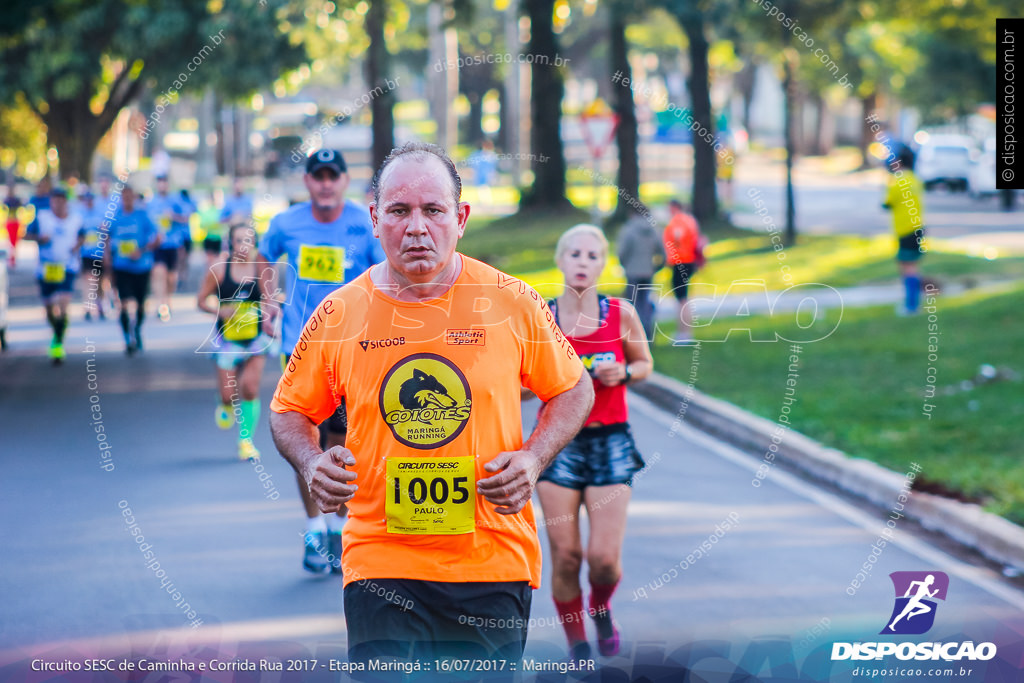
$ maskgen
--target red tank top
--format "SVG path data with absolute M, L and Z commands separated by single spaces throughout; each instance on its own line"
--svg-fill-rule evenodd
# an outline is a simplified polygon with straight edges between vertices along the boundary
M 626 384 L 621 384 L 611 387 L 605 385 L 596 379 L 594 369 L 599 363 L 610 361 L 624 363 L 625 359 L 621 328 L 621 308 L 618 299 L 599 296 L 599 312 L 600 321 L 598 329 L 588 335 L 581 337 L 565 335 L 591 375 L 595 393 L 594 404 L 585 424 L 598 423 L 605 425 L 624 423 L 628 420 L 628 411 L 626 399 Z M 558 313 L 556 301 L 548 302 L 557 319 Z

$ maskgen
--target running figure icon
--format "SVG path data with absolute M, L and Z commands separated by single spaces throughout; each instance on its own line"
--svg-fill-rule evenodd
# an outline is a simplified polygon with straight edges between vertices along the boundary
M 915 581 L 911 583 L 903 597 L 910 598 L 900 613 L 888 626 L 888 630 L 894 632 L 896 623 L 905 617 L 909 621 L 912 617 L 927 613 L 932 611 L 932 607 L 922 602 L 923 598 L 934 597 L 939 591 L 938 587 L 933 591 L 928 590 L 936 580 L 933 574 L 928 574 L 923 581 Z M 915 591 L 916 586 L 916 593 L 911 597 L 911 593 Z

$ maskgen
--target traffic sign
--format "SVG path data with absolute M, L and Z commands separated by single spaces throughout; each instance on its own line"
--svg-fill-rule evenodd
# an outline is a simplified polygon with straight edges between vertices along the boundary
M 584 140 L 594 160 L 601 158 L 614 137 L 620 120 L 619 115 L 611 111 L 599 98 L 586 108 L 580 115 L 581 128 Z

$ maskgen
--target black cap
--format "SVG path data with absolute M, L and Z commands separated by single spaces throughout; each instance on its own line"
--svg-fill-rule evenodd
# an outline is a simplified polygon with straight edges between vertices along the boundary
M 311 175 L 322 168 L 329 168 L 335 171 L 339 175 L 347 171 L 347 167 L 341 152 L 328 149 L 322 149 L 308 156 L 306 167 L 306 173 Z
M 67 198 L 68 194 L 67 190 L 63 186 L 57 185 L 51 189 L 50 194 L 51 197 L 58 197 Z

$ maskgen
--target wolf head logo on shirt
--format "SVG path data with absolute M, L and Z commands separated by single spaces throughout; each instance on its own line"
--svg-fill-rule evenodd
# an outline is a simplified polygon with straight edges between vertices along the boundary
M 431 449 L 448 443 L 457 438 L 467 424 L 472 408 L 471 390 L 465 376 L 457 366 L 448 359 L 435 354 L 422 353 L 408 356 L 397 362 L 386 375 L 380 389 L 379 400 L 381 414 L 398 442 L 417 449 Z
M 420 409 L 429 408 L 449 409 L 456 406 L 455 400 L 449 396 L 446 388 L 434 377 L 418 369 L 413 368 L 413 377 L 402 383 L 399 393 L 399 401 L 404 408 L 422 413 Z M 420 417 L 418 421 L 429 424 L 429 420 Z

